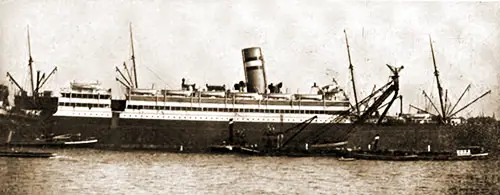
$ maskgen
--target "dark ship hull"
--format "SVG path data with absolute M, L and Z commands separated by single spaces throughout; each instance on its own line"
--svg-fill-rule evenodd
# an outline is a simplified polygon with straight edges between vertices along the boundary
M 13 141 L 20 140 L 30 140 L 43 134 L 65 134 L 80 133 L 85 137 L 95 137 L 100 140 L 95 147 L 107 148 L 111 147 L 141 149 L 160 149 L 173 151 L 200 152 L 206 151 L 211 145 L 220 144 L 228 138 L 228 122 L 219 121 L 156 120 L 152 119 L 120 119 L 113 127 L 111 118 L 85 117 L 67 117 L 53 116 L 45 119 L 25 119 L 18 125 Z M 366 124 L 358 125 L 353 128 L 353 124 L 324 124 L 312 123 L 289 142 L 288 146 L 301 150 L 312 148 L 314 144 L 322 144 L 348 140 L 348 147 L 357 147 L 366 148 L 376 134 L 380 134 L 381 140 L 379 144 L 379 149 L 416 149 L 427 150 L 429 144 L 432 150 L 444 150 L 450 148 L 454 148 L 457 143 L 455 132 L 461 127 L 443 126 L 433 124 L 391 125 L 378 125 Z M 270 142 L 264 136 L 269 124 L 277 130 L 291 128 L 299 123 L 292 123 L 246 122 L 238 122 L 234 124 L 235 131 L 243 133 L 235 136 L 250 146 L 262 147 Z M 1 128 L 2 135 L 8 135 L 8 128 Z M 285 134 L 285 139 L 290 136 Z

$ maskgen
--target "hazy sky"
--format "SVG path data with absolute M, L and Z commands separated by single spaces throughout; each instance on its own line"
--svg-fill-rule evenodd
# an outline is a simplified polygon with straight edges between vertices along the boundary
M 47 83 L 46 88 L 67 87 L 70 80 L 99 80 L 107 87 L 118 89 L 114 69 L 125 61 L 130 64 L 129 22 L 133 23 L 136 57 L 140 87 L 150 87 L 153 83 L 161 87 L 178 88 L 183 77 L 199 85 L 210 84 L 223 84 L 230 85 L 244 79 L 241 54 L 241 48 L 259 46 L 263 49 L 269 83 L 284 81 L 284 87 L 294 91 L 308 92 L 314 81 L 323 86 L 332 79 L 325 73 L 330 72 L 348 92 L 352 92 L 349 80 L 348 62 L 343 29 L 347 30 L 355 72 L 355 77 L 361 96 L 366 96 L 374 84 L 381 86 L 388 81 L 389 72 L 384 64 L 405 65 L 401 76 L 401 92 L 405 99 L 405 112 L 409 103 L 423 107 L 422 89 L 433 93 L 436 103 L 437 96 L 428 36 L 432 36 L 443 87 L 448 89 L 451 100 L 455 102 L 467 84 L 472 83 L 472 88 L 464 100 L 469 101 L 490 88 L 493 93 L 467 110 L 473 114 L 484 112 L 488 115 L 500 111 L 499 75 L 500 45 L 500 2 L 340 2 L 324 1 L 270 1 L 266 0 L 232 1 L 199 0 L 141 1 L 13 1 L 3 0 L 0 4 L 0 75 L 8 71 L 28 89 L 28 79 L 26 25 L 30 26 L 34 67 L 48 73 L 56 65 L 60 71 Z

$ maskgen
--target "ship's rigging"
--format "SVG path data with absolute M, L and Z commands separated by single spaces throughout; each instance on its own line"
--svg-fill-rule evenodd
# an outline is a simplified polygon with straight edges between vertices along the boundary
M 382 113 L 377 120 L 377 124 L 381 123 L 395 100 L 399 98 L 402 106 L 402 96 L 398 95 L 399 89 L 399 72 L 405 67 L 395 67 L 388 64 L 387 63 L 387 67 L 391 70 L 392 74 L 389 82 L 380 88 L 376 90 L 374 85 L 372 93 L 362 100 L 358 102 L 356 87 L 354 77 L 354 69 L 351 58 L 347 35 L 346 31 L 344 29 L 344 33 L 346 41 L 346 45 L 349 63 L 349 67 L 354 96 L 355 98 L 355 107 L 351 107 L 351 113 L 355 115 L 356 119 L 355 123 L 363 123 L 370 117 L 380 109 L 386 107 Z M 393 98 L 390 99 L 390 101 L 383 105 L 384 101 L 394 92 Z M 365 106 L 365 110 L 361 111 L 360 108 L 361 105 Z M 372 105 L 368 105 L 372 99 L 373 101 Z
M 480 99 L 487 95 L 491 93 L 491 89 L 476 98 L 467 104 L 456 111 L 455 110 L 456 107 L 462 99 L 466 92 L 470 90 L 470 84 L 468 85 L 460 96 L 458 100 L 454 103 L 452 108 L 448 96 L 448 89 L 443 96 L 443 89 L 439 77 L 439 72 L 437 68 L 437 62 L 436 64 L 435 54 L 433 46 L 431 37 L 429 35 L 429 41 L 430 45 L 434 71 L 434 75 L 436 79 L 436 82 L 439 96 L 440 110 L 424 90 L 423 94 L 433 107 L 437 114 L 433 114 L 427 110 L 416 107 L 412 105 L 409 106 L 418 110 L 439 118 L 438 122 L 441 124 L 446 124 L 450 123 L 451 119 L 459 113 Z
M 121 70 L 117 67 L 116 68 L 116 72 L 118 72 L 120 76 L 121 77 L 116 77 L 116 80 L 122 84 L 123 86 L 127 88 L 127 90 L 136 89 L 139 87 L 137 78 L 137 74 L 135 56 L 135 52 L 133 38 L 132 25 L 133 24 L 129 23 L 130 45 L 131 43 L 131 54 L 132 66 L 130 71 L 125 62 L 123 62 L 123 68 L 127 75 L 127 77 L 125 77 L 125 76 Z
M 39 70 L 36 71 L 36 82 L 35 82 L 33 70 L 33 59 L 31 51 L 30 35 L 29 26 L 27 26 L 27 34 L 28 52 L 29 58 L 28 63 L 30 80 L 31 96 L 29 98 L 28 91 L 23 88 L 14 78 L 9 72 L 7 72 L 7 76 L 9 80 L 10 81 L 19 89 L 21 98 L 23 102 L 27 101 L 29 102 L 25 102 L 32 106 L 34 107 L 38 107 L 38 99 L 40 95 L 39 92 L 40 90 L 51 77 L 57 71 L 57 67 L 55 67 L 46 77 L 44 72 L 42 75 L 40 75 L 41 71 Z

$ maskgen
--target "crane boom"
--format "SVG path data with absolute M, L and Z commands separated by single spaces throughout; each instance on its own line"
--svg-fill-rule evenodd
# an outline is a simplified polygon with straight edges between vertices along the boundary
M 491 93 L 491 90 L 488 91 L 484 93 L 480 96 L 469 103 L 454 113 L 449 116 L 452 117 L 461 111 L 465 109 L 477 101 L 490 93 Z
M 461 100 L 467 91 L 470 89 L 471 85 L 470 83 L 463 92 L 457 101 L 454 105 L 449 112 L 449 114 L 453 113 L 454 110 Z
M 43 73 L 40 78 L 37 82 L 40 83 L 43 81 L 46 75 L 47 74 Z
M 423 109 L 422 109 L 410 104 L 410 108 L 411 107 L 425 113 L 429 114 L 433 116 L 437 116 L 438 115 L 429 112 Z
M 132 89 L 133 87 L 134 89 L 134 85 L 132 77 L 130 71 L 129 71 L 127 66 L 125 62 L 124 61 L 123 65 L 128 77 L 129 77 Z
M 128 81 L 124 75 L 119 69 L 120 68 L 116 67 L 116 71 L 119 73 L 121 77 L 127 84 L 129 87 L 131 85 L 129 81 Z
M 130 87 L 118 78 L 116 78 L 116 81 L 120 82 L 122 85 L 128 89 L 130 89 Z
M 299 126 L 303 126 L 301 128 L 291 136 L 287 140 L 283 142 L 282 146 L 280 146 L 279 150 L 280 150 L 284 147 L 292 140 L 298 135 L 310 124 L 316 119 L 317 119 L 317 117 L 316 115 L 304 121 L 295 127 L 298 128 Z
M 24 93 L 25 92 L 26 92 L 12 76 L 9 72 L 7 72 L 7 76 L 11 82 L 12 82 L 18 87 L 20 91 Z
M 36 86 L 34 95 L 37 95 L 38 97 L 38 90 L 40 83 L 40 72 L 38 69 L 36 76 Z
M 440 117 L 441 115 L 438 109 L 434 103 L 424 90 L 423 93 L 424 95 L 431 104 L 438 114 Z
M 40 84 L 38 88 L 35 90 L 38 90 L 44 86 L 44 85 L 57 70 L 57 67 L 54 67 L 54 68 L 44 80 L 43 78 L 43 80 Z

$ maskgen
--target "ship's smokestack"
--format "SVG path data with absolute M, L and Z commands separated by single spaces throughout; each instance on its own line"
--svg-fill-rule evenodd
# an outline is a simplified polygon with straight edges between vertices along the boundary
M 253 47 L 251 48 L 246 48 L 242 50 L 242 54 L 244 67 L 247 86 L 247 92 L 252 93 L 266 93 L 267 82 L 266 79 L 264 65 L 264 61 L 261 49 L 260 47 Z

